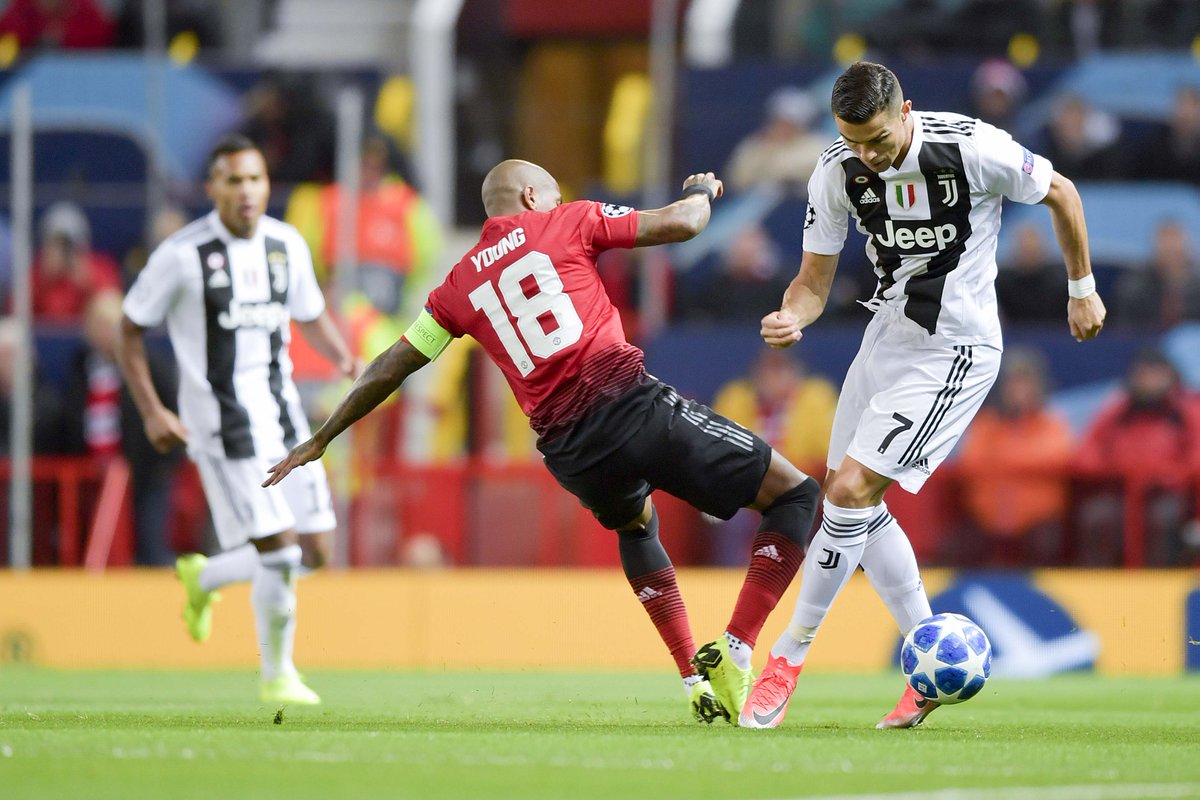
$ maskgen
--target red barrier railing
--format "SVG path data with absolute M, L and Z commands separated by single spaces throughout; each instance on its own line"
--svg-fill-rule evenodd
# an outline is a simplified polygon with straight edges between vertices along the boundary
M 411 563 L 414 540 L 433 544 L 447 563 L 457 565 L 611 566 L 618 564 L 616 542 L 571 495 L 561 488 L 540 463 L 499 463 L 478 457 L 444 465 L 421 465 L 390 459 L 365 459 L 358 463 L 354 497 L 341 530 L 348 538 L 349 563 L 353 566 Z M 40 565 L 80 566 L 84 551 L 91 570 L 130 563 L 128 479 L 116 480 L 90 457 L 40 457 L 33 459 L 34 505 L 34 562 Z M 1121 498 L 1119 560 L 1127 568 L 1147 565 L 1147 508 L 1163 482 L 1151 475 L 1099 475 L 1074 471 L 1054 471 L 1042 477 L 1065 483 L 1070 501 L 1061 523 L 1066 544 L 1061 562 L 1075 562 L 1080 542 L 1075 506 L 1103 486 L 1115 487 Z M 950 464 L 938 470 L 918 497 L 894 488 L 887 494 L 888 505 L 904 526 L 922 563 L 956 565 L 942 556 L 948 537 L 960 535 L 966 521 L 962 491 L 968 478 Z M 661 536 L 677 565 L 705 565 L 713 531 L 696 510 L 659 491 L 654 497 L 661 519 Z M 12 465 L 0 459 L 0 565 L 8 554 L 8 492 Z M 1200 512 L 1200 475 L 1187 480 L 1186 510 L 1192 519 Z

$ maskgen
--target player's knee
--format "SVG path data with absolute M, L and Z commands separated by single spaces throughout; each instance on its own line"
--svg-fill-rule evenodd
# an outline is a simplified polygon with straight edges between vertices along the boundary
M 307 535 L 299 537 L 302 550 L 302 566 L 309 570 L 317 570 L 329 563 L 332 555 L 329 537 L 318 535 Z
M 639 524 L 636 520 L 627 525 L 615 529 L 621 541 L 650 541 L 658 538 L 659 530 L 659 521 L 656 509 L 651 509 L 650 518 L 643 524 Z
M 781 533 L 801 546 L 805 545 L 814 519 L 820 491 L 820 484 L 811 477 L 806 477 L 801 483 L 777 497 L 763 512 L 759 531 Z
M 836 506 L 844 508 L 861 508 L 877 504 L 872 502 L 873 497 L 878 491 L 872 482 L 863 473 L 847 470 L 839 470 L 830 483 L 825 488 L 825 494 L 826 500 Z

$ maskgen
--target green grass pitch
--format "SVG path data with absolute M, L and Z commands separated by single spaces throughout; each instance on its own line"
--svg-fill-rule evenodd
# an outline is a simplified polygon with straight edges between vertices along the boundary
M 877 732 L 872 726 L 899 695 L 898 675 L 858 677 L 803 676 L 782 729 L 755 731 L 691 722 L 677 679 L 665 674 L 321 672 L 308 677 L 326 701 L 316 708 L 287 708 L 275 725 L 276 709 L 257 705 L 255 677 L 250 672 L 65 672 L 22 667 L 0 667 L 0 798 L 222 799 L 227 798 L 568 798 L 708 799 L 817 797 L 958 800 L 1083 800 L 1115 798 L 1200 798 L 1200 678 L 1120 680 L 1077 675 L 1036 682 L 993 681 L 970 703 L 937 711 L 921 729 Z

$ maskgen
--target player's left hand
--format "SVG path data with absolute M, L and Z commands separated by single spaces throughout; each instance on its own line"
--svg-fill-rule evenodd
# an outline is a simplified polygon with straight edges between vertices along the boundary
M 1106 308 L 1097 291 L 1083 298 L 1069 298 L 1068 303 L 1068 321 L 1071 334 L 1076 340 L 1081 342 L 1095 338 L 1103 327 L 1106 315 Z
M 269 477 L 260 485 L 264 488 L 277 484 L 295 468 L 320 458 L 325 451 L 325 447 L 320 445 L 310 439 L 294 447 L 286 457 L 268 470 Z
M 704 186 L 713 192 L 714 198 L 720 198 L 723 194 L 723 182 L 719 179 L 711 172 L 699 173 L 688 176 L 685 180 L 682 188 L 686 189 L 692 186 L 699 185 Z

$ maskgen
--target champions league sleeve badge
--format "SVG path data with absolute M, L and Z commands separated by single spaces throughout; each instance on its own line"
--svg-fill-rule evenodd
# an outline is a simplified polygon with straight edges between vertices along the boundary
M 633 208 L 626 206 L 609 203 L 604 203 L 601 207 L 601 212 L 604 216 L 612 218 L 618 218 L 623 217 L 633 212 Z

